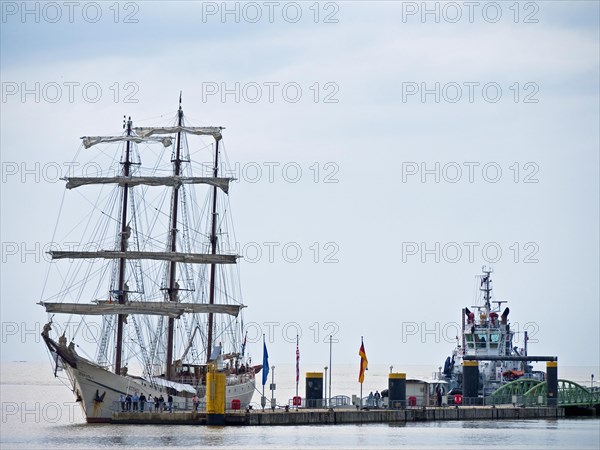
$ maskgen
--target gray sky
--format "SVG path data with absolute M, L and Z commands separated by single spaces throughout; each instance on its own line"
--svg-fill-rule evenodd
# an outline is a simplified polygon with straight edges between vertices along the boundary
M 107 3 L 79 2 L 71 9 L 62 3 L 30 3 L 24 15 L 22 2 L 2 2 L 1 42 L 2 58 L 1 146 L 2 280 L 1 286 L 2 360 L 44 360 L 46 351 L 38 336 L 47 314 L 38 305 L 47 267 L 42 248 L 50 241 L 64 189 L 60 181 L 79 146 L 79 136 L 119 133 L 123 114 L 131 115 L 138 126 L 170 120 L 182 89 L 186 114 L 196 123 L 225 126 L 228 158 L 239 163 L 230 195 L 240 248 L 246 323 L 257 333 L 272 333 L 268 346 L 272 364 L 294 363 L 296 328 L 300 329 L 303 361 L 328 362 L 327 334 L 335 333 L 334 360 L 357 364 L 361 335 L 370 361 L 375 364 L 430 364 L 435 370 L 452 350 L 462 307 L 472 305 L 475 277 L 485 263 L 494 266 L 496 298 L 510 301 L 512 325 L 531 334 L 530 353 L 557 355 L 563 365 L 599 365 L 599 346 L 599 7 L 597 2 L 536 2 L 481 2 L 471 7 L 463 2 L 427 2 L 428 14 L 420 2 L 227 3 L 227 12 L 221 2 L 151 2 Z M 260 344 L 250 343 L 250 352 L 259 361 Z

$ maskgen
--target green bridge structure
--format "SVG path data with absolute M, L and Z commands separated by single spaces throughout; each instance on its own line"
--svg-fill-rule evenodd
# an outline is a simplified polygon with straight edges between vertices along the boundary
M 540 381 L 528 378 L 521 378 L 504 385 L 494 392 L 490 397 L 486 398 L 486 404 L 518 404 L 526 406 L 543 405 L 547 405 L 548 392 L 546 381 Z M 557 406 L 562 407 L 596 407 L 600 406 L 600 390 L 587 388 L 570 380 L 558 379 L 558 387 Z
M 478 401 L 479 361 L 512 361 L 516 362 L 545 361 L 546 365 L 545 381 L 541 381 L 530 378 L 520 378 L 502 386 L 489 396 L 483 399 L 483 404 L 488 405 L 540 406 L 565 408 L 565 412 L 576 414 L 586 411 L 590 412 L 594 415 L 600 411 L 600 390 L 585 387 L 575 382 L 564 379 L 558 379 L 558 357 L 552 356 L 480 355 L 465 355 L 463 363 L 463 394 L 469 402 Z

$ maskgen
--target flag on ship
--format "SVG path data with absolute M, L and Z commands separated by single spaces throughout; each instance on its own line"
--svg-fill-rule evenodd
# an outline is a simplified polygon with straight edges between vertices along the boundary
M 243 360 L 245 353 L 246 344 L 247 340 L 247 331 L 244 337 L 244 340 L 242 344 L 241 353 L 241 359 Z

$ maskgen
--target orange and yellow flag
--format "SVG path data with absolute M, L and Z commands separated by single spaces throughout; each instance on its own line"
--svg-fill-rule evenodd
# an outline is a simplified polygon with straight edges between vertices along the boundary
M 361 346 L 359 351 L 359 355 L 361 358 L 360 365 L 360 369 L 358 381 L 362 384 L 364 380 L 364 374 L 368 367 L 368 361 L 365 350 L 364 345 L 364 344 L 361 340 Z

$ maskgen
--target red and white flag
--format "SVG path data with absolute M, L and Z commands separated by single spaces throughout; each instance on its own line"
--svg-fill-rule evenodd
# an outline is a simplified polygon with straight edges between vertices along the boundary
M 300 374 L 299 365 L 300 358 L 299 347 L 298 339 L 297 339 L 296 358 L 296 383 L 300 382 L 299 381 Z

